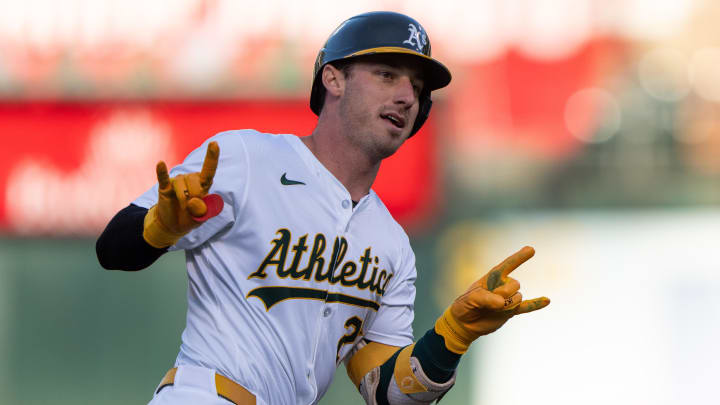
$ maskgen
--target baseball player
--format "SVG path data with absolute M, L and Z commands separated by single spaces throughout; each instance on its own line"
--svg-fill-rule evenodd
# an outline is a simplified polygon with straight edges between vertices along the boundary
M 409 16 L 390 12 L 372 12 L 349 18 L 332 33 L 316 59 L 309 107 L 320 117 L 312 135 L 302 138 L 289 134 L 273 135 L 252 130 L 226 131 L 211 137 L 170 172 L 162 161 L 157 166 L 157 184 L 113 217 L 96 245 L 99 261 L 107 269 L 138 270 L 147 267 L 168 250 L 185 250 L 188 280 L 187 322 L 177 360 L 156 388 L 151 404 L 259 404 L 280 405 L 317 403 L 326 391 L 341 361 L 367 404 L 427 404 L 439 399 L 454 384 L 456 364 L 477 337 L 493 332 L 514 315 L 537 310 L 549 304 L 545 297 L 524 301 L 511 272 L 535 253 L 527 246 L 502 262 L 455 300 L 422 338 L 413 343 L 412 323 L 416 272 L 414 255 L 408 239 L 371 187 L 382 162 L 420 129 L 431 110 L 430 92 L 448 85 L 452 77 L 446 67 L 431 57 L 429 38 L 421 25 Z

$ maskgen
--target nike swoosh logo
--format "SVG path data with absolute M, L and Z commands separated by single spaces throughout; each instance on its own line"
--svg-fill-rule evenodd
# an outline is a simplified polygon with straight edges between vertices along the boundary
M 305 185 L 305 183 L 303 182 L 292 180 L 287 179 L 286 177 L 286 173 L 283 173 L 283 174 L 280 180 L 281 184 L 286 185 Z

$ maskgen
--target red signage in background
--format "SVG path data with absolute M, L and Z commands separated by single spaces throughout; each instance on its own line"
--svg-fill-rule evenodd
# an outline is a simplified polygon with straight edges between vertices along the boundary
M 600 87 L 612 92 L 614 83 L 606 79 L 622 68 L 625 46 L 621 41 L 608 38 L 595 38 L 564 59 L 550 60 L 536 60 L 514 50 L 508 51 L 500 58 L 470 67 L 469 74 L 460 78 L 453 88 L 456 92 L 449 102 L 457 150 L 468 155 L 471 160 L 486 159 L 498 156 L 499 151 L 512 151 L 548 158 L 566 158 L 573 155 L 584 144 L 569 132 L 564 118 L 568 100 L 580 90 Z M 582 132 L 594 132 L 601 121 L 602 110 L 588 105 L 575 118 Z
M 170 167 L 176 164 L 208 137 L 225 130 L 250 128 L 265 132 L 304 135 L 311 134 L 317 119 L 308 108 L 306 99 L 286 101 L 216 101 L 68 102 L 0 103 L 0 132 L 2 140 L 0 151 L 0 228 L 3 232 L 27 235 L 94 235 L 100 232 L 112 215 L 155 183 L 155 163 L 164 159 Z M 403 146 L 397 154 L 383 162 L 379 177 L 373 187 L 399 222 L 411 226 L 426 218 L 435 205 L 438 183 L 431 121 L 420 132 Z

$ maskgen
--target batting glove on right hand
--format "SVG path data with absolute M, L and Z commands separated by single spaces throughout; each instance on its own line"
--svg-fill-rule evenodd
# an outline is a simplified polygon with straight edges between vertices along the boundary
M 180 174 L 170 179 L 166 164 L 161 160 L 156 167 L 158 183 L 158 203 L 149 209 L 144 221 L 143 237 L 152 247 L 163 248 L 173 245 L 182 237 L 208 219 L 219 214 L 223 206 L 223 199 L 218 194 L 208 194 L 217 168 L 219 156 L 219 147 L 217 142 L 211 142 L 208 147 L 201 171 L 188 174 Z

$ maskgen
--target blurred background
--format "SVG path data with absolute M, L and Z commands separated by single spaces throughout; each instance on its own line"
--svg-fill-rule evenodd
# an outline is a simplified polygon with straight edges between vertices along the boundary
M 308 106 L 313 60 L 329 33 L 344 19 L 367 10 L 394 10 L 417 18 L 430 34 L 434 56 L 448 65 L 454 77 L 450 86 L 433 94 L 436 103 L 426 127 L 383 165 L 375 189 L 409 233 L 418 258 L 415 334 L 419 338 L 448 304 L 474 280 L 523 245 L 535 246 L 537 255 L 515 272 L 526 298 L 547 295 L 554 302 L 542 311 L 513 319 L 498 332 L 477 341 L 463 359 L 456 384 L 442 404 L 681 404 L 716 400 L 715 386 L 720 374 L 720 280 L 717 248 L 720 208 L 720 3 L 712 0 L 486 0 L 463 1 L 397 0 L 336 1 L 142 0 L 0 0 L 0 404 L 144 404 L 176 356 L 184 323 L 186 282 L 183 253 L 167 254 L 149 269 L 138 273 L 102 271 L 95 257 L 94 242 L 111 216 L 154 183 L 154 164 L 161 158 L 174 165 L 210 135 L 222 130 L 252 128 L 269 132 L 310 134 L 316 121 Z M 322 405 L 362 403 L 341 367 Z

